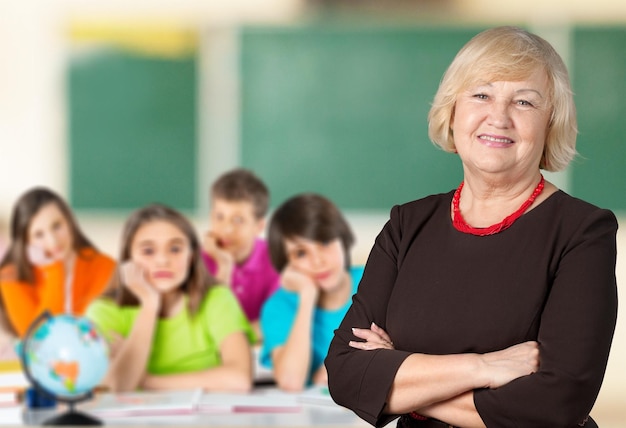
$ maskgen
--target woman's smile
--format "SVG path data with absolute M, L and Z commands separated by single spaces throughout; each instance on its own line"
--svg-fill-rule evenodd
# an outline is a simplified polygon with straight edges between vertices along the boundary
M 489 134 L 480 134 L 478 137 L 479 141 L 487 146 L 492 147 L 509 147 L 516 142 L 515 141 L 506 137 L 493 135 Z

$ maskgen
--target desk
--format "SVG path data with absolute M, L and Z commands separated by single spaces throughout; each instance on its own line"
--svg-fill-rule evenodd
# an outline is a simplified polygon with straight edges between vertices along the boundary
M 292 411 L 271 413 L 265 411 L 259 412 L 206 412 L 200 411 L 181 414 L 163 415 L 125 416 L 106 417 L 102 418 L 105 425 L 126 426 L 166 426 L 175 427 L 184 426 L 243 427 L 371 427 L 352 412 L 337 405 L 319 404 L 299 402 L 298 407 Z M 26 410 L 20 407 L 0 408 L 0 426 L 35 426 L 40 425 L 47 419 L 63 410 L 62 404 L 57 410 Z M 388 426 L 395 426 L 395 421 Z M 79 410 L 84 406 L 78 405 Z M 253 394 L 259 393 L 256 389 Z

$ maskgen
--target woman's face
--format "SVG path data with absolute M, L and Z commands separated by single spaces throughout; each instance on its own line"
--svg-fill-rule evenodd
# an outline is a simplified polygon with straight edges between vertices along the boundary
M 546 73 L 542 71 L 537 71 L 523 81 L 500 81 L 480 83 L 459 94 L 456 104 L 452 127 L 456 149 L 461 158 L 467 173 L 477 174 L 481 173 L 498 174 L 505 173 L 517 178 L 525 174 L 535 174 L 538 170 L 546 139 L 551 112 L 549 101 L 549 85 Z
M 136 263 L 143 269 L 147 282 L 163 293 L 175 290 L 187 279 L 192 253 L 189 240 L 181 230 L 170 222 L 159 220 L 155 220 L 141 226 L 136 232 L 131 244 L 130 255 L 131 260 Z
M 298 237 L 293 239 L 289 239 L 285 241 L 285 247 L 289 265 L 298 271 L 310 277 L 322 291 L 331 291 L 340 285 L 345 273 L 345 254 L 341 240 L 337 238 L 327 243 L 322 243 L 304 238 Z
M 67 261 L 74 252 L 73 245 L 74 245 L 72 231 L 68 220 L 56 203 L 48 203 L 39 209 L 39 210 L 32 218 L 29 225 L 27 233 L 27 244 L 31 250 L 35 250 L 34 254 L 39 254 L 39 257 L 48 262 L 57 261 Z M 32 262 L 39 264 L 37 260 Z

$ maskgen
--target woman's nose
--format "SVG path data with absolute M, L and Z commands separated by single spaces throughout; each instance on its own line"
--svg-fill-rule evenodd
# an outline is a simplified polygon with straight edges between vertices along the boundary
M 510 126 L 511 120 L 508 103 L 502 102 L 493 103 L 489 115 L 489 120 L 490 124 L 498 128 L 507 128 Z

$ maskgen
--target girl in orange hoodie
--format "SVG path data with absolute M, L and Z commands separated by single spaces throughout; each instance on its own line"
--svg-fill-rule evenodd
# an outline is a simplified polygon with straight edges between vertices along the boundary
M 10 245 L 0 264 L 0 310 L 9 330 L 19 337 L 23 337 L 31 323 L 43 312 L 47 310 L 54 315 L 62 313 L 81 315 L 92 300 L 104 291 L 115 268 L 115 263 L 112 258 L 98 251 L 80 229 L 69 207 L 61 197 L 49 189 L 38 187 L 23 194 L 15 204 L 10 223 Z

